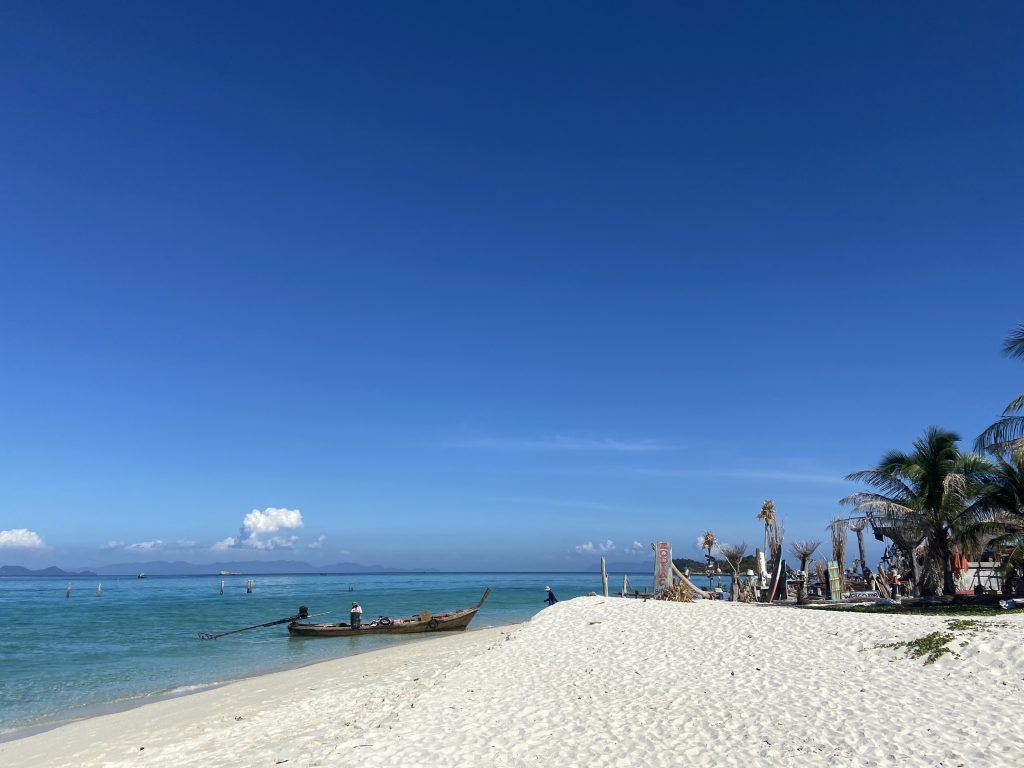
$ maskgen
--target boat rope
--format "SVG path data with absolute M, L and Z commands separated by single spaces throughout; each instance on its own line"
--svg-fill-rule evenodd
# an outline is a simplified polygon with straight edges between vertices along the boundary
M 213 640 L 222 637 L 254 629 L 272 626 L 310 618 L 307 606 L 299 606 L 299 614 L 285 618 L 260 624 L 233 630 L 213 634 L 209 633 L 198 633 L 199 639 L 204 640 Z

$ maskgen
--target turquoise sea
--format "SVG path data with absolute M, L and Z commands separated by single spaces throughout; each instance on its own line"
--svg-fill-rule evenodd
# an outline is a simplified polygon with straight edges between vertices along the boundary
M 150 577 L 1 577 L 0 591 L 0 740 L 15 738 L 29 730 L 205 688 L 243 677 L 291 668 L 400 643 L 429 641 L 429 637 L 291 638 L 283 625 L 249 631 L 212 641 L 199 640 L 199 632 L 219 632 L 289 617 L 303 604 L 322 621 L 346 621 L 351 600 L 359 599 L 367 622 L 380 615 L 403 616 L 427 611 L 440 612 L 474 605 L 488 585 L 493 593 L 468 630 L 524 622 L 544 607 L 544 587 L 550 585 L 560 600 L 601 590 L 600 575 L 592 573 L 425 573 L 394 575 L 271 575 Z M 652 588 L 652 574 L 630 574 L 630 588 Z M 622 573 L 610 575 L 610 593 L 622 588 Z M 254 579 L 254 592 L 247 595 L 247 580 Z

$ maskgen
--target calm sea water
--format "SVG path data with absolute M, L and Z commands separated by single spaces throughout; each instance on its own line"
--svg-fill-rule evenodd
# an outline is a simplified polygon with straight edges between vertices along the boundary
M 493 592 L 469 630 L 523 622 L 543 608 L 544 587 L 550 585 L 560 600 L 601 590 L 600 576 L 592 573 L 435 573 L 390 575 L 351 575 L 231 576 L 59 578 L 45 577 L 1 577 L 0 589 L 0 739 L 13 738 L 28 729 L 126 707 L 252 675 L 286 669 L 405 642 L 424 641 L 420 638 L 377 636 L 329 639 L 290 638 L 284 625 L 254 630 L 212 641 L 199 641 L 198 632 L 214 633 L 292 616 L 303 604 L 322 621 L 346 621 L 351 600 L 360 600 L 366 622 L 380 615 L 400 616 L 449 610 L 475 605 L 487 585 Z M 630 585 L 642 591 L 652 586 L 651 574 L 630 574 Z M 610 575 L 610 591 L 621 589 L 622 575 Z M 247 579 L 255 579 L 254 593 L 246 594 Z M 96 597 L 97 583 L 102 582 L 102 596 Z M 69 580 L 73 595 L 65 597 Z

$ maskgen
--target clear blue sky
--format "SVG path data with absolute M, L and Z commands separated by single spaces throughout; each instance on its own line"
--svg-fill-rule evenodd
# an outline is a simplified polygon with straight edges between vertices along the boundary
M 1024 386 L 1024 366 L 1000 356 L 1001 340 L 1022 320 L 1024 6 L 1019 3 L 469 3 L 457 4 L 9 2 L 0 12 L 0 531 L 9 531 L 0 564 L 80 566 L 145 559 L 285 558 L 447 568 L 590 568 L 609 539 L 611 561 L 628 561 L 633 542 L 671 539 L 677 555 L 696 555 L 695 539 L 708 526 L 727 542 L 761 540 L 756 515 L 764 498 L 775 498 L 789 538 L 818 537 L 852 487 L 840 479 L 939 424 L 972 440 Z

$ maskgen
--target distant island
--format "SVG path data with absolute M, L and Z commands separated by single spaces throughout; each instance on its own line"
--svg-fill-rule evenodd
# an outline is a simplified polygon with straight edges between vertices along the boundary
M 43 569 L 31 569 L 20 566 L 11 566 L 5 565 L 0 567 L 0 576 L 57 576 L 61 577 L 74 576 L 95 576 L 100 575 L 95 572 L 87 570 L 75 571 L 65 571 L 55 566 L 51 566 Z

